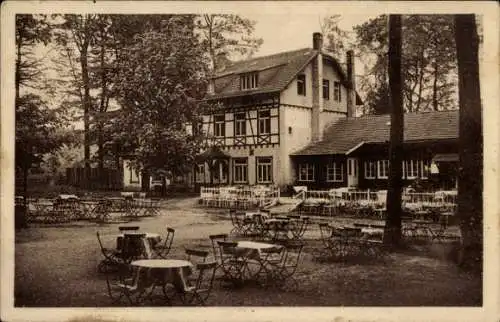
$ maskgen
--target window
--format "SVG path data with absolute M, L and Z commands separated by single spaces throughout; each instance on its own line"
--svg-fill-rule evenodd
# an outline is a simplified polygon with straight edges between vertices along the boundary
M 196 122 L 196 126 L 194 128 L 195 134 L 199 135 L 203 134 L 203 120 Z
M 305 163 L 303 164 L 299 164 L 299 181 L 310 181 L 310 182 L 315 180 L 315 173 L 314 164 L 311 164 Z
M 337 81 L 334 81 L 334 101 L 339 102 L 341 102 L 341 83 Z
M 384 179 L 388 178 L 389 170 L 389 160 L 380 160 L 379 159 L 377 169 L 378 167 L 378 178 L 380 178 Z
M 196 178 L 196 182 L 200 183 L 204 182 L 205 173 L 205 169 L 204 164 L 197 164 L 196 171 L 196 175 L 195 173 Z
M 368 179 L 375 179 L 376 171 L 376 165 L 375 161 L 365 161 L 364 165 L 365 173 L 365 178 Z
M 234 116 L 235 121 L 234 122 L 234 130 L 235 136 L 242 136 L 246 135 L 246 117 L 245 113 L 236 113 Z
M 237 158 L 233 159 L 233 182 L 236 183 L 247 183 L 248 163 L 247 158 Z
M 249 73 L 240 75 L 240 89 L 243 90 L 254 89 L 258 87 L 258 73 L 254 72 L 255 73 Z
M 137 171 L 131 167 L 129 167 L 130 175 L 130 183 L 133 184 L 138 184 L 139 182 L 139 175 Z
M 418 174 L 419 162 L 416 160 L 406 160 L 405 163 L 405 175 L 407 179 L 413 179 L 417 178 Z
M 323 97 L 325 100 L 329 100 L 329 93 L 330 91 L 329 80 L 325 80 L 327 79 L 323 80 Z
M 257 183 L 271 183 L 273 178 L 272 173 L 272 158 L 270 157 L 259 157 L 256 159 L 257 173 Z
M 340 162 L 334 162 L 332 163 L 327 165 L 326 168 L 326 181 L 329 182 L 342 182 L 343 180 L 343 164 Z
M 299 95 L 306 96 L 306 79 L 304 74 L 301 74 L 297 76 L 297 94 Z
M 258 114 L 258 133 L 261 134 L 269 134 L 271 131 L 271 126 L 270 113 L 269 109 L 264 111 L 259 111 Z
M 224 137 L 225 135 L 225 115 L 223 114 L 219 114 L 221 115 L 215 115 L 214 118 L 214 136 L 217 137 Z

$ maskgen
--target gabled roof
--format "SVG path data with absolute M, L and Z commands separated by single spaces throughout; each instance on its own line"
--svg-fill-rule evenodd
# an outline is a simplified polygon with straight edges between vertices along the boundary
M 316 155 L 347 154 L 354 151 L 356 147 L 364 144 L 375 143 L 385 143 L 389 141 L 390 137 L 390 115 L 387 114 L 383 115 L 370 115 L 354 118 L 342 118 L 332 124 L 326 129 L 322 141 L 314 142 L 304 148 L 291 155 Z M 457 139 L 458 135 L 459 113 L 458 109 L 450 111 L 446 111 L 415 113 L 406 113 L 404 117 L 404 142 L 415 142 L 424 141 Z
M 302 71 L 313 58 L 317 56 L 318 51 L 310 48 L 301 49 L 235 62 L 228 66 L 213 77 L 215 84 L 215 93 L 207 95 L 206 100 L 265 93 L 279 92 L 285 89 L 298 73 Z M 240 90 L 240 73 L 259 72 L 258 88 L 253 90 Z M 332 57 L 324 54 L 324 58 L 332 62 L 334 67 L 338 72 L 342 81 L 345 83 L 346 79 L 346 75 L 336 60 Z M 357 99 L 357 104 L 362 104 L 362 101 L 358 94 Z

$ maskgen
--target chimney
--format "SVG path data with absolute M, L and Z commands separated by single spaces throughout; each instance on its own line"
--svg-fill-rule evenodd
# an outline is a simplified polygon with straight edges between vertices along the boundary
M 323 35 L 319 32 L 314 32 L 313 35 L 313 49 L 317 50 L 321 50 L 323 46 Z
M 354 66 L 354 54 L 352 50 L 348 50 L 346 54 L 347 76 L 347 117 L 356 117 L 356 98 Z
M 311 141 L 318 141 L 322 139 L 322 132 L 320 118 L 323 107 L 322 82 L 323 82 L 323 60 L 321 52 L 323 40 L 323 37 L 321 33 L 315 32 L 313 35 L 313 48 L 319 51 L 317 55 L 312 61 L 312 81 L 312 94 L 311 129 Z

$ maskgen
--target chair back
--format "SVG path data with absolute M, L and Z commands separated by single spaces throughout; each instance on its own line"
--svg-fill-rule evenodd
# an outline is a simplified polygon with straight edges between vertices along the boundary
M 333 230 L 331 226 L 327 223 L 320 223 L 319 225 L 322 242 L 332 237 Z
M 100 234 L 97 230 L 96 234 L 100 248 L 101 251 L 104 256 L 107 257 L 107 253 L 106 255 L 105 249 L 102 243 L 101 236 L 100 238 Z
M 175 229 L 170 227 L 166 226 L 167 234 L 164 241 L 163 246 L 164 249 L 166 249 L 170 250 L 172 244 L 174 239 L 175 233 Z
M 238 242 L 223 241 L 219 241 L 216 243 L 218 243 L 220 251 L 220 258 L 223 259 L 225 254 L 228 255 L 234 255 L 236 251 L 237 243 Z
M 296 271 L 304 245 L 303 243 L 289 243 L 286 248 L 286 253 L 285 257 L 283 261 L 283 266 L 286 267 L 288 275 L 292 275 Z
M 236 215 L 236 210 L 234 209 L 230 209 L 229 213 L 230 215 L 232 225 L 236 227 L 238 224 L 237 218 Z
M 203 290 L 203 296 L 201 299 L 203 303 L 209 297 L 213 284 L 215 278 L 215 274 L 217 263 L 213 261 L 214 262 L 199 263 L 195 266 L 198 271 L 198 278 L 195 285 L 195 290 L 199 291 Z
M 217 234 L 213 235 L 209 235 L 209 237 L 211 241 L 213 253 L 213 255 L 216 260 L 220 260 L 220 245 L 219 247 L 218 241 L 226 241 L 228 237 L 228 234 Z
M 209 251 L 196 249 L 188 248 L 184 250 L 188 261 L 195 261 L 196 263 L 205 262 L 209 254 Z M 193 258 L 195 259 L 197 260 L 193 260 Z

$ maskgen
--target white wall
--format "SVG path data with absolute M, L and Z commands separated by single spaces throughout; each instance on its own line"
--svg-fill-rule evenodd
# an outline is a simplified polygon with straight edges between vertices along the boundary
M 312 107 L 312 68 L 310 63 L 305 68 L 302 73 L 305 74 L 306 82 L 306 96 L 298 95 L 297 92 L 297 81 L 296 76 L 290 83 L 281 93 L 280 98 L 280 103 L 294 105 Z
M 326 109 L 334 111 L 347 112 L 347 89 L 343 86 L 341 86 L 341 102 L 334 101 L 334 81 L 340 81 L 340 77 L 336 70 L 334 69 L 332 64 L 324 59 L 323 64 L 323 78 L 329 80 L 330 86 L 329 100 L 324 99 L 323 102 L 324 106 L 324 110 Z
M 280 134 L 282 167 L 281 171 L 283 172 L 282 184 L 291 184 L 293 181 L 294 170 L 292 167 L 290 159 L 290 154 L 304 147 L 311 142 L 311 108 L 305 108 L 286 106 L 281 107 L 280 115 L 282 115 L 283 124 L 280 128 L 282 129 Z M 289 127 L 291 127 L 291 134 L 289 131 Z
M 131 177 L 132 173 L 134 170 L 131 171 L 130 164 L 130 160 L 123 159 L 123 186 L 124 190 L 140 190 L 141 188 L 141 184 L 142 178 L 140 174 L 138 173 L 137 172 L 133 179 L 137 179 L 137 182 L 131 182 Z
M 274 147 L 260 147 L 232 148 L 227 148 L 222 150 L 231 156 L 231 158 L 248 158 L 248 184 L 252 185 L 257 184 L 256 171 L 256 157 L 273 157 L 273 183 L 278 185 L 282 184 L 281 180 L 284 176 L 282 172 L 282 163 L 280 151 L 280 146 L 275 145 Z M 232 182 L 232 164 L 231 162 L 229 173 L 229 182 Z M 250 151 L 252 148 L 254 152 L 253 155 L 250 155 Z

